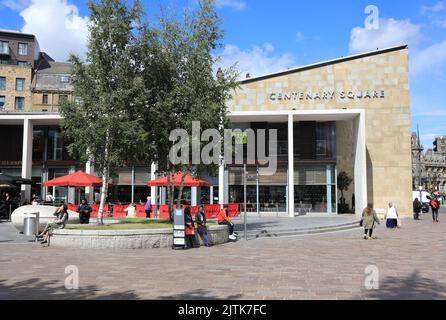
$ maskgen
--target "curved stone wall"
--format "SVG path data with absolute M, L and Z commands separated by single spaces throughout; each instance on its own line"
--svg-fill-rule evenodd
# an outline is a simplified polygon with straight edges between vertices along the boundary
M 171 248 L 173 244 L 173 229 L 157 229 L 135 230 L 78 230 L 60 229 L 53 231 L 53 235 L 50 240 L 50 246 L 66 247 L 88 249 L 140 249 L 163 248 Z M 216 245 L 228 242 L 229 232 L 227 226 L 210 226 L 208 229 L 208 236 L 211 244 Z

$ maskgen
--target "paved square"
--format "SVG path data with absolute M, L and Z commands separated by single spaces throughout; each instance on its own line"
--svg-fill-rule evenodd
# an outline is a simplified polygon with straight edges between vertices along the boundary
M 431 221 L 430 215 L 425 214 L 420 221 L 405 220 L 400 230 L 388 230 L 381 224 L 375 232 L 379 239 L 367 241 L 361 239 L 362 229 L 319 235 L 251 240 L 208 248 L 180 251 L 165 249 L 139 250 L 83 250 L 41 247 L 32 243 L 0 242 L 0 299 L 82 299 L 86 298 L 111 299 L 343 299 L 446 299 L 446 215 L 442 214 L 437 225 Z M 366 290 L 364 283 L 366 278 L 365 269 L 368 265 L 377 265 L 379 272 L 379 290 Z M 79 290 L 67 290 L 64 285 L 66 277 L 65 268 L 70 265 L 76 266 L 79 271 Z

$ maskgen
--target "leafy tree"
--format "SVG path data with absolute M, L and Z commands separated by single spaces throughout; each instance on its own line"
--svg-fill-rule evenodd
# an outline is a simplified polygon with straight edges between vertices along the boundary
M 198 11 L 187 11 L 179 18 L 163 9 L 156 27 L 145 27 L 143 34 L 138 58 L 141 63 L 141 74 L 144 79 L 147 103 L 141 110 L 143 117 L 149 145 L 148 149 L 151 157 L 158 165 L 158 170 L 168 176 L 168 200 L 171 217 L 174 200 L 174 180 L 169 178 L 178 171 L 195 176 L 199 176 L 205 172 L 213 174 L 217 171 L 218 165 L 191 164 L 173 164 L 169 157 L 169 153 L 175 143 L 169 139 L 171 131 L 180 128 L 186 130 L 190 137 L 192 133 L 192 121 L 199 121 L 202 131 L 212 128 L 219 129 L 222 135 L 222 129 L 228 122 L 226 115 L 226 103 L 231 91 L 237 87 L 237 73 L 234 67 L 224 70 L 219 69 L 219 77 L 215 76 L 214 68 L 218 63 L 219 57 L 214 53 L 220 48 L 223 35 L 220 25 L 220 20 L 216 12 L 214 0 L 200 0 Z M 182 194 L 184 179 L 180 183 L 177 205 L 179 207 Z M 176 10 L 166 10 L 171 13 Z
M 338 188 L 341 192 L 341 204 L 345 204 L 345 202 L 344 191 L 348 191 L 349 187 L 353 181 L 345 171 L 343 171 L 339 173 L 337 179 L 337 184 Z
M 103 0 L 97 1 L 89 0 L 88 5 L 90 12 L 88 48 L 85 62 L 75 55 L 71 55 L 69 61 L 73 64 L 72 73 L 72 79 L 76 101 L 63 103 L 61 107 L 61 113 L 64 119 L 62 124 L 65 134 L 72 142 L 68 147 L 69 152 L 74 156 L 82 161 L 90 161 L 102 178 L 101 198 L 98 216 L 98 224 L 103 224 L 102 218 L 109 178 L 115 168 L 123 165 L 126 160 L 134 160 L 143 159 L 146 148 L 142 147 L 148 139 L 142 123 L 143 119 L 139 117 L 137 111 L 144 102 L 140 95 L 145 92 L 144 82 L 137 64 L 137 51 L 139 44 L 140 31 L 136 29 L 141 25 L 142 10 L 138 0 L 133 1 L 133 5 L 130 9 L 125 1 L 113 0 Z

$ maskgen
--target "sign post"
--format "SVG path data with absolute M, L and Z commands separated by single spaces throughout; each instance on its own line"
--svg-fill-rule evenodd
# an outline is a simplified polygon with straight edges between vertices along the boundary
M 174 216 L 173 237 L 173 249 L 180 249 L 178 248 L 184 249 L 185 247 L 185 227 L 184 210 L 182 209 L 175 209 L 174 212 Z

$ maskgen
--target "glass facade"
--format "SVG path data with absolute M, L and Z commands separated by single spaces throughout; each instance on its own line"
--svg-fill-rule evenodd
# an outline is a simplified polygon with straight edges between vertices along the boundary
M 336 126 L 335 122 L 304 121 L 294 123 L 294 195 L 296 212 L 303 208 L 308 208 L 311 213 L 336 213 Z M 275 211 L 282 212 L 287 211 L 288 175 L 288 125 L 284 123 L 246 123 L 233 125 L 233 128 L 239 128 L 243 130 L 250 128 L 254 130 L 261 129 L 277 129 L 277 170 L 272 176 L 259 176 L 258 189 L 256 174 L 257 170 L 256 166 L 248 166 L 247 195 L 247 211 L 257 211 L 257 193 L 261 212 Z M 229 202 L 244 203 L 244 189 L 243 172 L 239 166 L 232 165 L 228 167 L 229 183 Z M 268 146 L 269 140 L 267 135 L 266 148 L 266 154 L 269 154 Z M 245 160 L 247 147 L 244 147 Z

